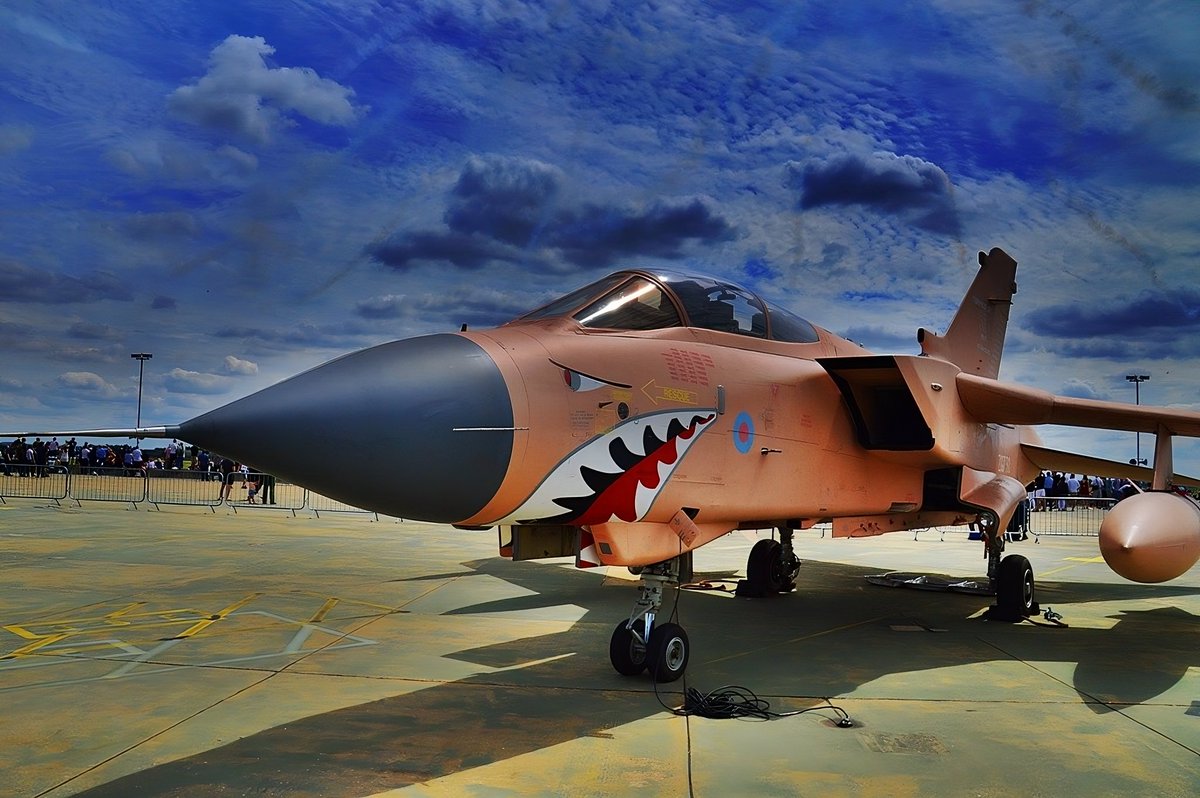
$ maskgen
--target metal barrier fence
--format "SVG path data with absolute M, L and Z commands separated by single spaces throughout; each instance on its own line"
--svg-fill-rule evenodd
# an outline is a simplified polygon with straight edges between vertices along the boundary
M 241 508 L 273 509 L 290 511 L 295 515 L 299 510 L 310 509 L 309 503 L 313 494 L 299 486 L 272 478 L 261 486 L 253 498 L 250 495 L 249 483 L 242 483 L 236 474 L 227 499 L 228 505 L 236 512 Z
M 1071 497 L 1040 497 L 1028 500 L 1032 510 L 1028 514 L 1028 526 L 1026 531 L 1036 536 L 1097 536 L 1101 524 L 1109 509 L 1116 503 L 1115 499 Z
M 67 498 L 69 477 L 64 468 L 44 466 L 33 466 L 5 463 L 0 471 L 0 502 L 6 497 L 43 499 L 58 502 Z
M 320 512 L 337 512 L 341 513 L 350 512 L 370 512 L 352 506 L 322 495 L 309 491 L 307 494 L 307 509 L 312 510 L 319 518 Z
M 70 499 L 80 504 L 84 501 L 101 501 L 137 504 L 199 506 L 213 509 L 224 503 L 235 511 L 246 509 L 288 511 L 294 515 L 301 510 L 309 510 L 318 515 L 323 512 L 376 514 L 309 491 L 299 486 L 272 478 L 257 491 L 251 503 L 250 484 L 235 472 L 226 492 L 219 473 L 184 470 L 149 469 L 145 472 L 135 469 L 94 467 L 83 470 L 76 468 L 27 466 L 6 463 L 0 471 L 0 503 L 9 498 L 60 501 Z
M 68 496 L 77 502 L 85 500 L 118 502 L 135 504 L 146 500 L 147 482 L 141 471 L 131 469 L 107 467 L 94 467 L 83 473 L 73 473 L 68 475 Z
M 177 505 L 192 505 L 207 506 L 214 509 L 222 502 L 220 475 L 210 472 L 180 470 L 150 469 L 146 475 L 146 500 L 157 508 L 160 504 Z

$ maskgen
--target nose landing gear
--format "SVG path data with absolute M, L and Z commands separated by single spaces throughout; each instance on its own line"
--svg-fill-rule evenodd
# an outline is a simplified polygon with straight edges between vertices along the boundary
M 678 624 L 670 622 L 656 623 L 656 618 L 661 609 L 664 587 L 679 585 L 679 557 L 644 568 L 641 573 L 639 586 L 640 594 L 629 619 L 618 624 L 610 640 L 610 660 L 615 670 L 623 675 L 634 676 L 646 669 L 657 682 L 670 682 L 679 679 L 684 673 L 690 657 L 690 644 L 685 630 Z

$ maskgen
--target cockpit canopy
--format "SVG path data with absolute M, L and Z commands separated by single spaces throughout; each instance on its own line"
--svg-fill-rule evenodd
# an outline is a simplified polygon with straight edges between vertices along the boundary
M 610 275 L 560 298 L 524 316 L 520 320 L 535 320 L 560 316 L 573 318 L 586 328 L 626 330 L 647 330 L 688 326 L 764 339 L 797 343 L 813 343 L 819 340 L 816 330 L 809 322 L 784 310 L 768 307 L 754 294 L 735 285 L 706 277 L 665 272 L 650 273 L 622 271 Z

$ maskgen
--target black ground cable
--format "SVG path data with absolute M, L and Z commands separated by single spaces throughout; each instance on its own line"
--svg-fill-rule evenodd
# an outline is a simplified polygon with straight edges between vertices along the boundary
M 854 727 L 854 722 L 842 708 L 832 704 L 827 697 L 825 704 L 783 713 L 771 711 L 769 702 L 759 697 L 747 688 L 737 685 L 728 685 L 706 693 L 686 685 L 687 680 L 684 674 L 684 703 L 678 707 L 667 706 L 659 692 L 657 674 L 651 671 L 650 676 L 653 684 L 656 699 L 664 709 L 678 716 L 694 716 L 712 719 L 741 719 L 745 718 L 761 720 L 781 719 L 817 711 L 830 710 L 837 714 L 836 725 L 842 728 Z M 678 623 L 679 613 L 679 600 L 682 586 L 676 588 L 672 609 L 668 617 L 670 622 Z

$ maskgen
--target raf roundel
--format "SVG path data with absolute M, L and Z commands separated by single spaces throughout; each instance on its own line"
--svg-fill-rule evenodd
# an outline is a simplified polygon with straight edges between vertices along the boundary
M 735 419 L 733 426 L 733 440 L 735 448 L 741 453 L 745 454 L 749 453 L 753 445 L 754 439 L 754 426 L 753 421 L 748 412 L 742 411 Z

